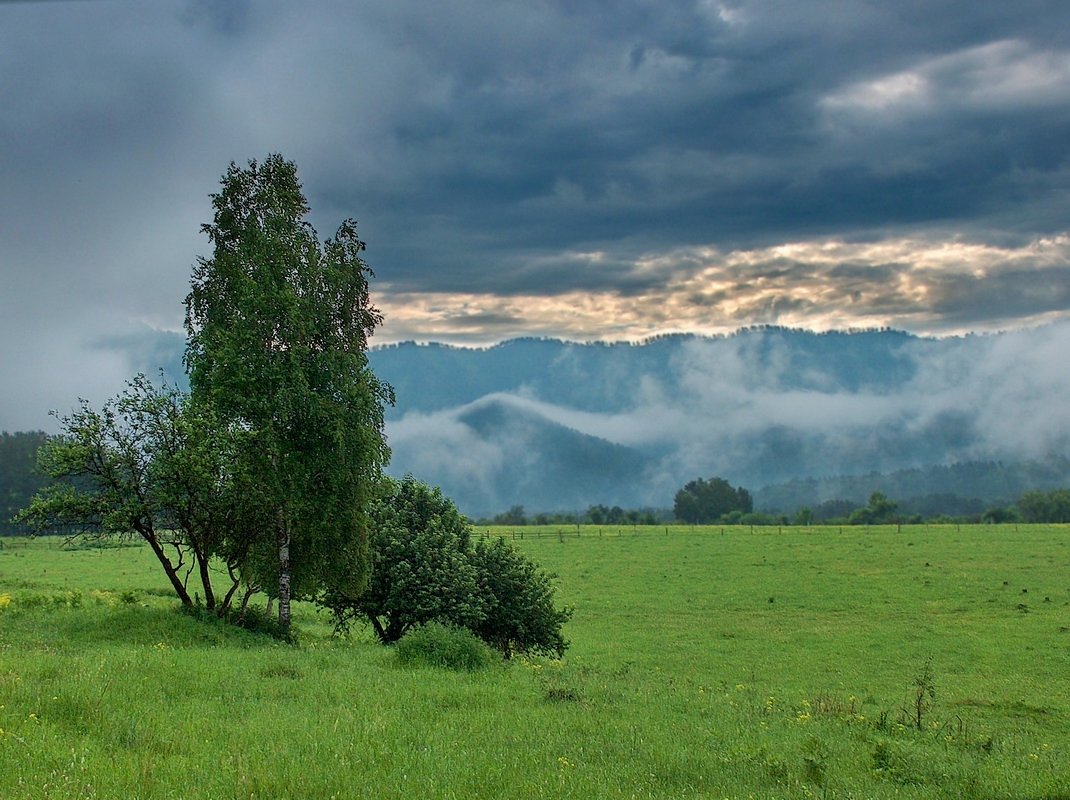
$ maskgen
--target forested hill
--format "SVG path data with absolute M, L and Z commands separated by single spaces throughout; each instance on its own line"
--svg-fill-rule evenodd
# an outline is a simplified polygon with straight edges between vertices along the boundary
M 494 393 L 521 391 L 577 409 L 601 412 L 622 411 L 632 406 L 641 381 L 671 386 L 678 380 L 678 361 L 693 349 L 706 347 L 734 353 L 743 347 L 743 355 L 754 367 L 754 378 L 771 368 L 777 370 L 780 386 L 798 389 L 835 387 L 848 391 L 891 389 L 909 379 L 916 371 L 913 350 L 942 351 L 947 345 L 937 340 L 923 340 L 895 330 L 817 333 L 778 328 L 754 328 L 726 337 L 709 338 L 690 335 L 669 335 L 637 343 L 572 343 L 551 339 L 514 339 L 483 349 L 411 342 L 374 348 L 370 357 L 377 375 L 395 387 L 399 405 L 388 414 L 395 419 L 410 411 L 428 412 L 459 406 Z
M 964 463 L 1045 461 L 1070 454 L 1070 373 L 1064 363 L 1070 347 L 1070 324 L 1010 333 L 929 339 L 889 330 L 821 334 L 777 328 L 748 329 L 728 337 L 667 336 L 639 344 L 580 344 L 522 338 L 482 350 L 410 343 L 374 349 L 370 356 L 376 373 L 395 387 L 399 403 L 389 414 L 388 432 L 393 450 L 392 473 L 410 472 L 442 486 L 469 514 L 496 512 L 520 503 L 530 510 L 577 509 L 594 503 L 667 507 L 676 488 L 694 477 L 719 475 L 755 489 L 796 480 L 913 470 Z M 985 498 L 993 485 L 982 482 L 968 496 Z

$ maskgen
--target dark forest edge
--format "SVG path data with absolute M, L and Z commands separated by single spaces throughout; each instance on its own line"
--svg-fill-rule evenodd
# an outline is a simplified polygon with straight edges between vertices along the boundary
M 592 505 L 582 512 L 540 512 L 528 514 L 520 504 L 492 517 L 476 520 L 477 525 L 514 527 L 555 525 L 620 526 L 650 526 L 667 524 L 773 526 L 911 524 L 963 524 L 1060 523 L 1070 522 L 1070 489 L 1028 490 L 1012 503 L 987 506 L 973 513 L 924 513 L 916 510 L 944 506 L 977 508 L 981 501 L 945 494 L 934 495 L 898 502 L 879 492 L 873 492 L 865 505 L 845 500 L 826 501 L 813 507 L 803 506 L 790 514 L 747 510 L 736 508 L 723 513 L 715 512 L 686 519 L 669 508 L 625 509 L 619 506 Z

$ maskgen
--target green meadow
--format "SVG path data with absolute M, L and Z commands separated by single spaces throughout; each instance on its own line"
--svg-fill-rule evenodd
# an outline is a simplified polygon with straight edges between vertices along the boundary
M 480 529 L 481 535 L 504 535 L 558 577 L 558 600 L 576 610 L 565 629 L 572 646 L 562 661 L 520 659 L 474 673 L 405 666 L 358 628 L 348 639 L 332 638 L 329 618 L 310 606 L 296 606 L 296 646 L 179 611 L 146 547 L 66 549 L 58 539 L 4 539 L 0 560 L 0 798 L 1048 798 L 1070 798 L 1070 526 L 948 526 L 855 528 L 568 528 Z

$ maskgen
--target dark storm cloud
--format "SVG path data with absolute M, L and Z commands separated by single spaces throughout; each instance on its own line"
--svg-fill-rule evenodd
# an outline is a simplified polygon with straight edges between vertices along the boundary
M 1021 254 L 1066 230 L 1065 198 L 1070 187 L 1070 12 L 1062 2 L 726 2 L 521 3 L 438 3 L 116 2 L 0 3 L 0 271 L 0 355 L 6 386 L 36 386 L 34 398 L 103 394 L 130 364 L 91 343 L 151 326 L 178 330 L 190 266 L 207 245 L 197 230 L 211 213 L 207 198 L 227 164 L 279 151 L 297 162 L 320 234 L 327 237 L 343 217 L 358 217 L 387 317 L 387 337 L 478 341 L 519 334 L 620 338 L 703 325 L 707 329 L 774 320 L 802 325 L 886 323 L 923 331 L 1033 323 L 1066 313 L 1065 262 L 1023 267 Z M 813 250 L 889 240 L 930 250 L 942 243 L 997 248 L 1006 259 L 976 278 L 969 269 L 919 268 L 910 247 L 896 246 L 896 261 L 869 256 L 840 265 L 772 253 L 780 245 L 799 243 Z M 31 424 L 29 390 L 0 396 L 0 427 Z
M 931 283 L 936 307 L 942 319 L 958 325 L 973 326 L 998 320 L 1010 324 L 1023 315 L 1047 312 L 1062 312 L 1070 307 L 1070 266 L 1057 266 L 1048 268 L 1016 269 L 981 279 L 957 276 L 937 276 Z

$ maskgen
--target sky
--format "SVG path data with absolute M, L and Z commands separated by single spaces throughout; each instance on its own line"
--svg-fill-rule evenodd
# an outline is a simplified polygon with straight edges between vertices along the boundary
M 760 323 L 820 330 L 888 326 L 930 336 L 1036 327 L 1070 319 L 1070 6 L 1062 0 L 1021 0 L 1015 4 L 964 0 L 605 2 L 216 2 L 208 0 L 0 2 L 0 430 L 47 426 L 47 411 L 113 395 L 131 373 L 133 344 L 158 331 L 181 331 L 191 266 L 210 251 L 200 226 L 211 219 L 210 197 L 227 166 L 279 152 L 296 163 L 321 239 L 351 216 L 367 243 L 374 298 L 386 319 L 374 342 L 417 340 L 483 345 L 519 335 L 631 341 L 669 332 L 722 333 Z

